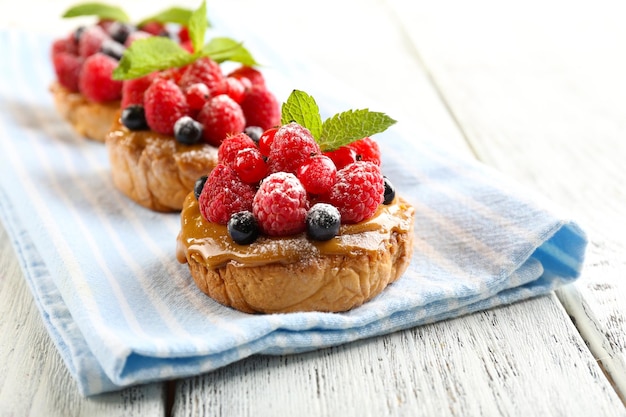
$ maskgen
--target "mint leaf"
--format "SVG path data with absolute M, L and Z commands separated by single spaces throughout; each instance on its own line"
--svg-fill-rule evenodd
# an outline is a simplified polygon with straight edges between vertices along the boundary
M 382 132 L 395 123 L 397 122 L 382 112 L 372 112 L 366 109 L 360 110 L 349 110 L 335 115 L 325 121 L 322 126 L 322 133 L 317 141 L 323 151 L 329 151 L 333 150 L 357 140 Z
M 229 38 L 221 37 L 217 37 L 210 40 L 202 49 L 200 54 L 203 56 L 207 56 L 219 63 L 226 61 L 231 61 L 240 63 L 247 66 L 254 66 L 258 64 L 247 49 L 243 47 L 242 43 Z
M 188 22 L 189 35 L 194 51 L 200 51 L 205 41 L 205 34 L 208 26 L 206 4 L 207 1 L 203 0 L 199 8 L 192 12 Z
M 192 11 L 188 9 L 179 7 L 171 7 L 156 14 L 152 16 L 145 18 L 138 23 L 137 26 L 141 26 L 149 22 L 155 21 L 161 23 L 173 23 L 183 25 L 187 25 L 191 16 Z
M 281 124 L 284 125 L 293 121 L 303 126 L 308 129 L 317 141 L 322 133 L 322 123 L 319 108 L 313 97 L 302 91 L 298 90 L 293 90 L 289 97 L 283 104 L 281 110 Z
M 124 54 L 118 65 L 113 72 L 112 79 L 121 80 L 136 78 L 143 76 L 155 71 L 175 67 L 180 67 L 189 64 L 195 59 L 194 55 L 190 54 L 174 41 L 168 38 L 157 36 L 147 38 L 134 41 Z
M 122 22 L 129 22 L 130 20 L 129 16 L 119 7 L 97 2 L 90 2 L 76 5 L 67 10 L 62 16 L 64 18 L 69 18 L 83 16 L 95 16 L 101 19 L 110 19 Z

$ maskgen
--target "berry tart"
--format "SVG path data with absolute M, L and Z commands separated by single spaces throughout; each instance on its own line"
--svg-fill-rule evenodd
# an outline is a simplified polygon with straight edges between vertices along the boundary
M 275 96 L 266 87 L 263 74 L 253 66 L 257 63 L 239 43 L 227 38 L 213 38 L 207 44 L 203 44 L 206 27 L 206 10 L 203 2 L 199 9 L 193 12 L 188 23 L 191 46 L 185 49 L 167 38 L 155 37 L 138 40 L 127 49 L 112 76 L 123 81 L 120 112 L 105 139 L 111 165 L 113 184 L 127 196 L 144 207 L 161 212 L 180 211 L 186 195 L 193 189 L 196 179 L 210 171 L 217 163 L 217 148 L 227 136 L 244 133 L 257 140 L 264 130 L 280 123 L 280 106 Z M 227 60 L 236 65 L 227 73 L 220 64 Z
M 181 24 L 168 27 L 164 23 L 184 20 L 192 12 L 179 8 L 168 9 L 137 24 L 130 23 L 128 15 L 120 8 L 99 3 L 87 3 L 74 6 L 67 10 L 62 17 L 93 16 L 99 18 L 96 24 L 78 27 L 67 36 L 54 41 L 51 48 L 51 57 L 56 77 L 49 89 L 52 94 L 56 108 L 60 115 L 71 124 L 77 133 L 90 139 L 103 142 L 119 110 L 122 94 L 123 82 L 112 79 L 112 73 L 122 56 L 126 48 L 136 40 L 152 36 L 164 36 L 177 39 L 184 45 L 188 44 L 187 28 Z
M 278 313 L 302 311 L 340 312 L 350 310 L 372 299 L 403 274 L 411 260 L 414 235 L 414 208 L 396 193 L 390 181 L 382 175 L 379 146 L 369 136 L 383 131 L 395 122 L 384 114 L 362 110 L 344 112 L 322 122 L 314 98 L 295 89 L 282 107 L 281 126 L 265 130 L 257 144 L 244 134 L 229 136 L 218 149 L 218 164 L 209 174 L 198 179 L 193 192 L 186 197 L 181 214 L 181 229 L 177 238 L 177 260 L 188 265 L 192 276 L 199 289 L 221 304 L 249 313 Z

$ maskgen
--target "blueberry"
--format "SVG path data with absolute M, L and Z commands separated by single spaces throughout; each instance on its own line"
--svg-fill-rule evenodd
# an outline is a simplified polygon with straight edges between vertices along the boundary
M 201 193 L 208 177 L 209 176 L 205 175 L 197 179 L 194 185 L 194 194 L 197 200 L 198 199 L 199 199 Z
M 78 44 L 83 32 L 85 31 L 86 27 L 87 26 L 81 25 L 74 30 L 73 34 L 73 38 L 75 43 Z
M 148 127 L 145 116 L 144 108 L 142 105 L 138 105 L 130 105 L 123 110 L 121 116 L 121 123 L 125 126 L 130 130 L 136 131 L 139 130 L 147 130 Z
M 327 203 L 315 203 L 307 213 L 306 220 L 307 235 L 313 240 L 322 241 L 330 240 L 339 233 L 341 218 L 340 214 L 337 208 Z
M 124 53 L 126 49 L 121 43 L 119 43 L 112 39 L 105 39 L 102 44 L 99 51 L 119 61 Z
M 261 127 L 257 126 L 249 126 L 244 129 L 244 133 L 247 135 L 258 145 L 260 137 L 264 132 L 264 131 Z
M 132 25 L 127 23 L 123 23 L 118 21 L 114 21 L 108 28 L 108 33 L 113 39 L 121 44 L 125 43 L 129 35 L 137 29 Z
M 387 205 L 391 204 L 395 197 L 395 188 L 388 178 L 384 176 L 384 197 L 383 204 Z
M 174 135 L 177 141 L 183 144 L 190 145 L 198 143 L 202 139 L 203 129 L 203 125 L 192 118 L 188 116 L 183 116 L 176 121 L 174 125 Z
M 257 238 L 259 233 L 259 229 L 257 221 L 253 214 L 249 211 L 241 211 L 231 215 L 231 216 L 227 224 L 227 230 L 232 240 L 236 243 L 242 245 L 246 245 L 254 242 Z

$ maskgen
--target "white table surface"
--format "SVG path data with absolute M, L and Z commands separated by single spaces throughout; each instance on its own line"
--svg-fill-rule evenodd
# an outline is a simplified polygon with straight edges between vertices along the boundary
M 553 203 L 567 209 L 588 233 L 590 242 L 583 276 L 576 283 L 547 296 L 389 335 L 305 354 L 281 357 L 252 357 L 208 374 L 181 380 L 136 387 L 89 398 L 81 397 L 44 329 L 4 229 L 0 226 L 0 416 L 321 416 L 372 416 L 395 415 L 453 416 L 626 416 L 626 127 L 626 8 L 620 1 L 529 1 L 512 4 L 494 1 L 319 0 L 315 2 L 212 0 L 207 5 L 217 4 L 259 37 L 298 59 L 306 59 L 365 96 L 400 122 L 415 127 L 416 140 L 432 141 L 452 152 L 469 154 L 535 190 Z M 0 29 L 23 29 L 61 36 L 80 22 L 58 18 L 72 2 L 65 0 L 0 1 Z M 175 3 L 163 1 L 130 0 L 122 6 L 133 16 L 145 16 L 145 10 L 158 10 Z M 177 4 L 195 9 L 197 2 L 181 1 Z

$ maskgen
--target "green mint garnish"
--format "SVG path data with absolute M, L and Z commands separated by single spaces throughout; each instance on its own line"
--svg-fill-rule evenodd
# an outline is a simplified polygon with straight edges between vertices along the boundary
M 322 151 L 331 151 L 355 141 L 384 131 L 397 122 L 383 113 L 371 111 L 367 109 L 343 111 L 327 119 L 322 123 L 318 107 L 313 97 L 300 90 L 294 90 L 282 106 L 281 124 L 286 124 L 293 121 L 307 128 L 312 134 Z
M 189 19 L 188 24 L 189 33 L 190 39 L 192 43 L 194 51 L 200 51 L 205 41 L 205 35 L 208 25 L 207 18 L 206 3 L 207 2 L 203 0 L 199 8 L 192 13 Z
M 281 114 L 281 124 L 284 125 L 293 121 L 307 128 L 316 140 L 322 135 L 322 121 L 319 108 L 313 97 L 302 91 L 298 90 L 293 90 L 286 102 L 282 103 Z
M 231 61 L 240 63 L 247 66 L 254 66 L 258 64 L 247 49 L 243 47 L 242 43 L 226 37 L 217 37 L 211 39 L 208 43 L 203 46 L 200 54 L 203 56 L 208 56 L 215 61 L 219 63 L 226 61 Z
M 181 47 L 174 41 L 166 37 L 155 36 L 134 41 L 125 53 L 112 74 L 113 79 L 121 80 L 128 79 L 137 78 L 159 70 L 175 67 L 180 67 L 191 63 L 194 59 L 193 55 L 188 52 Z
M 215 38 L 204 45 L 205 34 L 208 27 L 208 22 L 206 18 L 206 4 L 204 0 L 199 8 L 192 12 L 186 25 L 189 30 L 189 34 L 195 53 L 190 53 L 173 40 L 157 36 L 136 40 L 125 52 L 113 73 L 113 79 L 122 80 L 136 78 L 146 75 L 152 72 L 175 67 L 181 67 L 189 64 L 202 57 L 208 57 L 219 63 L 226 61 L 238 62 L 244 65 L 253 66 L 258 64 L 247 50 L 240 43 L 228 38 Z
M 129 16 L 119 7 L 96 2 L 77 4 L 66 11 L 62 16 L 64 18 L 69 18 L 83 16 L 95 16 L 101 19 L 111 19 L 126 23 L 130 21 Z
M 152 16 L 145 18 L 136 24 L 137 26 L 141 26 L 148 22 L 152 22 L 153 21 L 161 23 L 173 23 L 182 25 L 186 25 L 188 22 L 192 13 L 191 10 L 179 7 L 171 7 L 156 14 Z
M 337 114 L 323 122 L 322 129 L 322 133 L 318 141 L 320 147 L 323 151 L 336 149 L 355 141 L 384 131 L 397 122 L 385 114 L 380 112 L 372 112 L 365 108 L 360 110 L 350 110 Z

